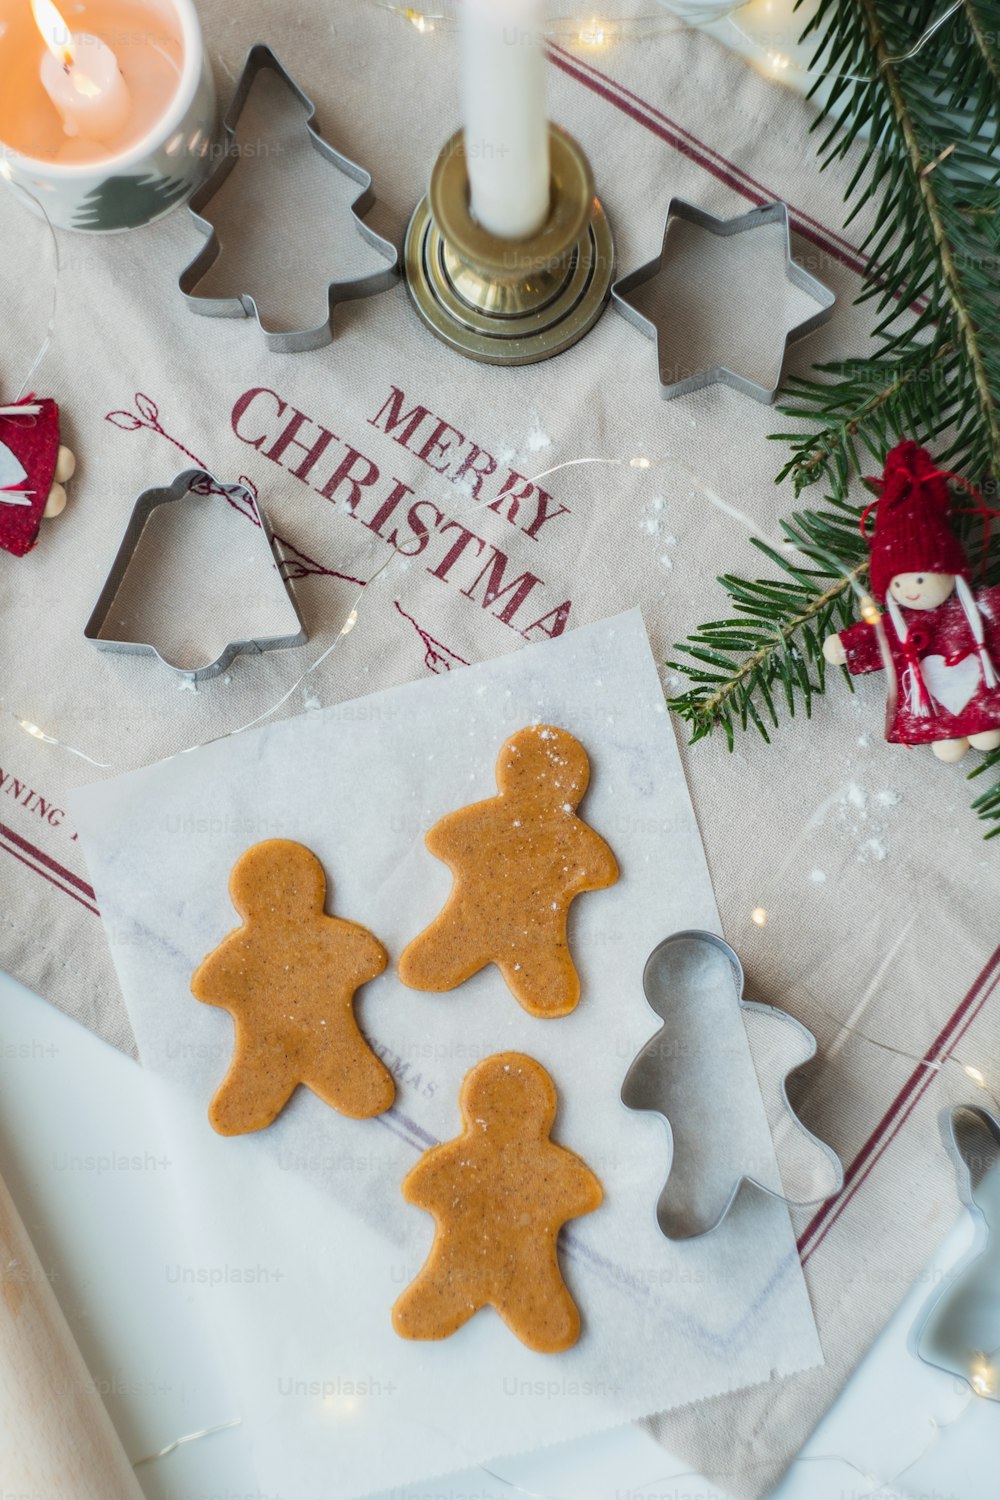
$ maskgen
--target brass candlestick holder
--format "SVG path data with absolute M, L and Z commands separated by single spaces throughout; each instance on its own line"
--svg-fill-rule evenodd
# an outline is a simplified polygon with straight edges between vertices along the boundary
M 582 338 L 597 321 L 609 296 L 614 273 L 614 245 L 608 221 L 596 196 L 590 164 L 578 143 L 560 127 L 550 124 L 551 195 L 549 216 L 537 234 L 521 240 L 507 240 L 488 232 L 471 217 L 469 178 L 462 130 L 447 140 L 433 168 L 429 189 L 411 217 L 405 244 L 405 269 L 409 293 L 422 319 L 438 338 L 470 359 L 497 364 L 526 364 L 555 356 Z

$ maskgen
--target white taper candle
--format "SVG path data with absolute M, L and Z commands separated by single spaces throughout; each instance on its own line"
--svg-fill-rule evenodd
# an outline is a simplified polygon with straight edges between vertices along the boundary
M 462 84 L 466 148 L 473 217 L 488 231 L 502 238 L 522 239 L 535 233 L 545 221 L 549 210 L 550 178 L 547 114 L 545 104 L 545 61 L 542 48 L 543 0 L 462 0 Z

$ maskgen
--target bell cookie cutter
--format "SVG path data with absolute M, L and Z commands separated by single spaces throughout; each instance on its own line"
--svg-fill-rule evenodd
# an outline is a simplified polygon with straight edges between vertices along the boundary
M 917 1354 L 924 1362 L 964 1380 L 978 1396 L 1000 1403 L 1000 1167 L 1000 1118 L 980 1105 L 964 1104 L 946 1110 L 942 1124 L 945 1145 L 955 1164 L 960 1198 L 974 1220 L 976 1240 L 933 1298 L 914 1341 Z
M 362 219 L 375 203 L 371 174 L 331 146 L 320 133 L 313 101 L 303 92 L 268 45 L 258 43 L 250 48 L 238 86 L 223 122 L 227 142 L 221 162 L 190 200 L 189 208 L 197 228 L 207 237 L 207 244 L 181 274 L 178 285 L 191 311 L 211 317 L 253 317 L 270 351 L 286 353 L 302 352 L 323 347 L 333 341 L 333 314 L 337 303 L 378 294 L 391 288 L 399 278 L 397 247 L 368 227 Z M 328 283 L 328 318 L 316 327 L 298 330 L 268 330 L 263 326 L 254 296 L 247 292 L 221 298 L 198 293 L 197 287 L 222 252 L 222 242 L 215 226 L 202 213 L 223 184 L 241 156 L 236 137 L 238 122 L 256 77 L 266 68 L 276 73 L 307 111 L 305 125 L 311 144 L 324 159 L 359 185 L 360 193 L 350 206 L 354 222 L 361 237 L 389 262 L 385 269 Z
M 666 400 L 721 382 L 765 404 L 773 404 L 780 389 L 789 347 L 818 328 L 831 318 L 837 300 L 834 292 L 797 263 L 792 254 L 787 204 L 777 201 L 753 209 L 734 219 L 720 219 L 675 196 L 669 201 L 660 252 L 655 259 L 615 281 L 610 294 L 615 307 L 635 328 L 656 342 L 660 396 Z M 788 281 L 820 304 L 816 312 L 786 332 L 779 365 L 773 384 L 765 385 L 720 364 L 677 379 L 672 377 L 664 355 L 665 323 L 648 318 L 631 302 L 631 294 L 660 273 L 669 255 L 668 237 L 671 220 L 682 220 L 723 239 L 776 222 L 783 227 L 785 248 L 785 273 Z
M 652 950 L 644 969 L 643 984 L 647 1002 L 664 1024 L 638 1051 L 624 1079 L 620 1096 L 627 1109 L 658 1113 L 666 1124 L 672 1150 L 668 1175 L 656 1207 L 657 1224 L 668 1240 L 689 1240 L 717 1229 L 726 1217 L 746 1181 L 770 1196 L 798 1206 L 811 1206 L 839 1193 L 843 1185 L 843 1168 L 837 1155 L 805 1127 L 789 1102 L 786 1079 L 816 1054 L 816 1040 L 805 1026 L 781 1010 L 744 999 L 744 970 L 734 950 L 720 937 L 708 931 L 686 930 L 669 936 Z M 699 1065 L 709 1053 L 726 1071 L 706 1088 Z M 765 1119 L 729 1119 L 731 1108 L 755 1110 L 756 1100 L 763 1099 Z M 752 1018 L 755 1031 L 766 1030 L 769 1046 L 752 1050 L 746 1018 Z M 719 1164 L 711 1158 L 720 1144 L 736 1165 Z M 760 1077 L 765 1054 L 768 1073 Z
M 192 493 L 228 496 L 239 502 L 238 508 L 248 508 L 259 527 L 262 555 L 265 547 L 270 564 L 275 565 L 274 537 L 266 516 L 254 493 L 244 483 L 223 485 L 205 470 L 191 469 L 178 474 L 169 486 L 145 490 L 137 500 L 108 576 L 83 633 L 98 649 L 109 652 L 152 656 L 190 681 L 206 680 L 224 671 L 236 656 L 289 648 L 306 644 L 308 637 L 292 587 L 278 568 L 278 572 L 298 629 L 294 634 L 240 640 L 228 643 L 217 659 L 193 669 L 170 661 L 152 643 L 109 638 L 101 635 L 133 559 L 150 516 L 157 507 L 182 499 Z

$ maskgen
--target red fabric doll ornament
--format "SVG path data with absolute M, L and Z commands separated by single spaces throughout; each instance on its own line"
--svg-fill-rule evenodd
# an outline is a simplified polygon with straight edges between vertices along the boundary
M 66 506 L 64 482 L 72 476 L 77 464 L 72 450 L 59 444 L 59 408 L 53 400 L 30 396 L 12 406 L 0 406 L 0 547 L 16 556 L 23 556 L 35 545 L 42 519 L 58 516 Z
M 948 522 L 952 502 L 946 476 L 914 441 L 906 441 L 889 453 L 875 504 L 875 529 L 870 539 L 870 593 L 887 614 L 878 624 L 864 621 L 826 639 L 823 649 L 826 660 L 857 674 L 885 669 L 890 675 L 886 739 L 911 746 L 930 743 L 934 754 L 943 761 L 958 761 L 969 749 L 992 750 L 1000 744 L 1000 587 L 973 592 L 965 550 Z

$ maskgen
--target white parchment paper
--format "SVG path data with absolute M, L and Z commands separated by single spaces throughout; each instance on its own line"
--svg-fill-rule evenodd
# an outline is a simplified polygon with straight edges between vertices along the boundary
M 709 876 L 656 669 L 638 610 L 493 661 L 260 728 L 77 793 L 72 803 L 145 1068 L 159 1079 L 192 1231 L 193 1279 L 207 1284 L 245 1416 L 254 1421 L 261 1488 L 303 1500 L 340 1500 L 596 1429 L 822 1362 L 786 1206 L 745 1190 L 721 1230 L 680 1245 L 661 1236 L 653 1212 L 670 1163 L 662 1121 L 626 1111 L 618 1097 L 626 1066 L 659 1023 L 642 997 L 642 964 L 657 941 L 678 928 L 719 928 Z M 430 1248 L 433 1221 L 402 1201 L 398 1185 L 420 1151 L 460 1130 L 456 1092 L 474 1060 L 507 1047 L 533 1054 L 552 1072 L 561 1102 L 554 1137 L 584 1157 L 604 1183 L 604 1206 L 564 1231 L 562 1262 L 585 1325 L 577 1347 L 555 1358 L 525 1350 L 488 1308 L 441 1344 L 407 1343 L 392 1332 L 389 1309 Z M 390 1113 L 368 1122 L 342 1119 L 302 1088 L 269 1131 L 231 1140 L 214 1136 L 204 1112 L 229 1060 L 231 1019 L 189 995 L 192 970 L 237 922 L 226 893 L 232 863 L 254 841 L 276 836 L 301 840 L 316 852 L 329 874 L 328 910 L 369 926 L 390 950 L 390 969 L 360 994 L 359 1022 L 396 1077 L 397 1099 Z M 493 968 L 448 995 L 407 991 L 392 972 L 402 948 L 441 908 L 451 876 L 423 847 L 423 832 L 447 811 L 495 793 L 494 760 L 507 734 L 537 720 L 573 731 L 589 751 L 593 778 L 579 813 L 612 844 L 622 871 L 617 886 L 576 900 L 569 929 L 584 987 L 577 1011 L 556 1021 L 523 1013 Z M 750 1069 L 738 1080 L 721 1076 L 719 1060 L 695 1048 L 690 1060 L 734 1120 L 760 1117 L 763 1105 Z

